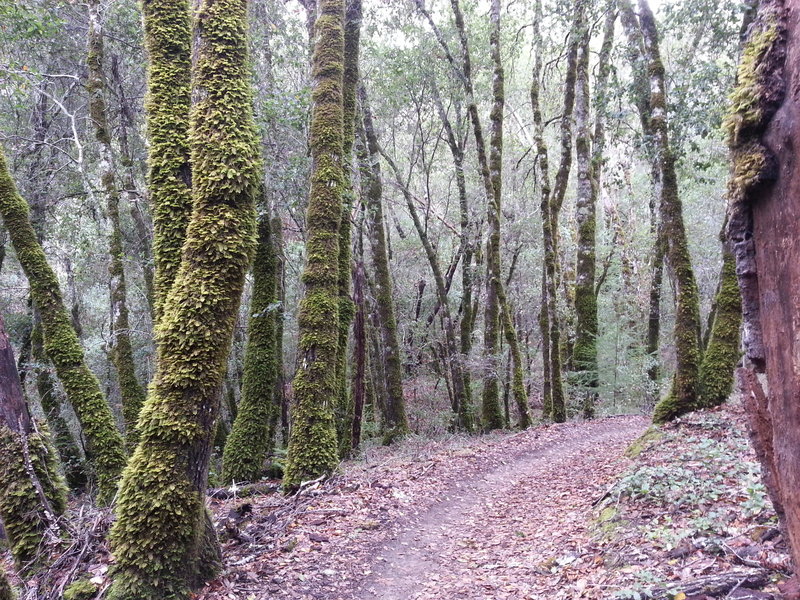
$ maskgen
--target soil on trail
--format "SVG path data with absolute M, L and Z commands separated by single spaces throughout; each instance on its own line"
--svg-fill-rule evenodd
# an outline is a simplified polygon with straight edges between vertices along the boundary
M 518 457 L 504 465 L 459 482 L 442 494 L 442 501 L 415 520 L 402 526 L 396 538 L 385 545 L 373 564 L 373 574 L 360 585 L 355 597 L 362 600 L 525 598 L 543 598 L 560 583 L 551 574 L 549 566 L 580 560 L 590 536 L 587 532 L 592 505 L 602 497 L 606 488 L 623 467 L 622 453 L 627 446 L 642 433 L 646 425 L 643 420 L 616 418 L 567 427 L 561 440 Z
M 533 599 L 577 597 L 585 581 L 562 581 L 565 565 L 593 567 L 596 554 L 591 552 L 592 507 L 630 462 L 622 456 L 625 448 L 645 430 L 649 422 L 640 417 L 618 417 L 535 428 L 514 434 L 500 433 L 435 442 L 410 439 L 398 447 L 371 449 L 364 459 L 346 464 L 341 475 L 323 484 L 314 484 L 297 496 L 286 498 L 275 494 L 246 499 L 215 501 L 212 509 L 226 524 L 228 539 L 224 545 L 226 572 L 197 596 L 205 600 L 262 600 L 280 598 L 363 600 Z

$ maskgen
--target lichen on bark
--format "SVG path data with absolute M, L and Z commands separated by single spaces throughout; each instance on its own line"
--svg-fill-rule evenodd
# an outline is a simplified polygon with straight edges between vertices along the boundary
M 196 24 L 196 58 L 192 79 L 196 100 L 191 113 L 190 145 L 193 170 L 193 209 L 187 230 L 180 267 L 164 303 L 156 332 L 158 355 L 156 372 L 140 420 L 140 441 L 124 474 L 116 507 L 117 519 L 110 534 L 116 564 L 110 598 L 117 600 L 187 599 L 190 589 L 216 573 L 221 568 L 218 544 L 204 503 L 213 426 L 219 411 L 219 389 L 224 373 L 245 277 L 256 243 L 255 201 L 260 188 L 262 165 L 252 106 L 253 101 L 247 52 L 247 0 L 205 0 L 198 8 Z M 183 6 L 178 0 L 173 8 L 182 14 Z

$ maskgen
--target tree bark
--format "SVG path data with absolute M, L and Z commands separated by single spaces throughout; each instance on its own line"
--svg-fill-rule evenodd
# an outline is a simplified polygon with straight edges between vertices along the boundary
M 566 412 L 561 370 L 560 341 L 560 328 L 556 300 L 557 258 L 553 227 L 553 216 L 548 164 L 548 151 L 544 139 L 544 130 L 540 102 L 540 81 L 542 70 L 542 60 L 543 46 L 540 29 L 542 14 L 541 0 L 536 0 L 533 26 L 534 44 L 536 51 L 530 94 L 534 123 L 534 141 L 536 148 L 536 160 L 539 166 L 541 180 L 540 201 L 544 254 L 544 261 L 542 279 L 542 303 L 540 319 L 540 325 L 543 335 L 543 358 L 546 364 L 545 371 L 545 382 L 549 382 L 550 392 L 548 396 L 546 385 L 544 391 L 544 416 L 558 422 L 565 422 Z
M 8 170 L 4 156 L 0 152 L 0 214 L 9 233 L 19 261 L 30 283 L 32 299 L 42 318 L 45 352 L 53 363 L 57 374 L 75 411 L 86 439 L 87 456 L 98 482 L 99 500 L 106 503 L 113 498 L 125 460 L 123 441 L 97 379 L 86 364 L 84 353 L 63 301 L 57 277 L 48 263 L 43 250 L 30 223 L 27 203 L 20 196 Z
M 577 227 L 577 251 L 575 293 L 576 335 L 573 351 L 574 381 L 583 397 L 583 418 L 593 418 L 599 383 L 598 375 L 597 348 L 598 323 L 597 314 L 597 298 L 595 290 L 596 268 L 596 207 L 597 185 L 594 165 L 590 124 L 589 55 L 590 34 L 584 11 L 579 11 L 583 18 L 576 28 L 578 37 L 578 45 L 576 65 L 575 102 L 576 131 L 575 136 L 577 171 L 576 221 Z
M 311 186 L 307 218 L 306 264 L 302 278 L 305 288 L 298 319 L 299 333 L 298 351 L 300 359 L 293 386 L 295 395 L 284 485 L 288 490 L 298 486 L 302 482 L 331 472 L 339 462 L 334 413 L 338 391 L 336 374 L 339 322 L 338 300 L 339 230 L 342 218 L 342 194 L 345 183 L 342 161 L 343 115 L 342 101 L 344 46 L 344 8 L 342 0 L 319 0 L 313 67 L 312 118 L 310 138 L 312 161 Z
M 180 267 L 162 309 L 158 330 L 158 362 L 150 394 L 140 417 L 140 442 L 122 479 L 111 536 L 116 565 L 110 596 L 113 600 L 187 598 L 191 587 L 216 574 L 221 566 L 218 544 L 204 503 L 213 428 L 219 411 L 220 393 L 245 276 L 256 246 L 255 200 L 261 188 L 262 169 L 259 140 L 252 113 L 252 94 L 247 49 L 247 0 L 205 0 L 199 7 L 196 25 L 197 43 L 192 82 L 196 99 L 190 119 L 191 162 L 194 168 L 193 205 Z
M 363 119 L 363 126 L 367 155 L 362 157 L 362 195 L 366 206 L 373 272 L 375 277 L 375 298 L 379 319 L 386 379 L 387 394 L 385 412 L 384 443 L 389 443 L 408 433 L 408 428 L 403 391 L 401 354 L 398 336 L 394 302 L 394 289 L 389 264 L 385 231 L 386 227 L 383 211 L 383 199 L 382 174 L 380 166 L 380 151 L 372 115 L 365 88 L 360 90 Z
M 13 556 L 18 566 L 27 570 L 34 566 L 40 559 L 40 544 L 45 536 L 58 536 L 58 526 L 55 520 L 66 509 L 66 487 L 62 477 L 58 474 L 54 450 L 50 444 L 47 432 L 38 430 L 28 411 L 25 401 L 13 352 L 0 315 L 0 483 L 4 491 L 0 501 L 0 517 L 9 540 Z
M 89 5 L 88 50 L 87 58 L 88 76 L 87 88 L 89 95 L 89 113 L 94 129 L 94 134 L 100 150 L 100 178 L 103 191 L 106 197 L 106 208 L 111 227 L 109 242 L 109 258 L 111 325 L 110 355 L 117 375 L 125 424 L 126 444 L 131 451 L 138 441 L 137 424 L 138 416 L 147 394 L 137 379 L 131 340 L 124 261 L 123 240 L 119 208 L 121 196 L 115 156 L 113 151 L 105 97 L 107 85 L 104 70 L 104 47 L 101 9 L 99 0 L 90 0 Z

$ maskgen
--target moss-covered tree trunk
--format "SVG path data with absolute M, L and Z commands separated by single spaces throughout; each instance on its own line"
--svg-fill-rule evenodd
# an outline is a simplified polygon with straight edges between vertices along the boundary
M 699 295 L 689 252 L 675 167 L 675 158 L 669 140 L 667 117 L 666 84 L 663 64 L 661 60 L 655 21 L 647 0 L 639 0 L 639 20 L 643 38 L 650 79 L 650 126 L 653 137 L 653 146 L 660 173 L 660 187 L 659 208 L 664 235 L 666 258 L 674 277 L 676 290 L 676 319 L 674 333 L 677 366 L 670 393 L 656 406 L 654 417 L 655 423 L 662 423 L 697 408 L 699 391 L 699 371 L 701 359 L 700 334 Z
M 546 365 L 545 371 L 550 388 L 543 391 L 544 416 L 558 422 L 566 421 L 566 411 L 561 370 L 560 341 L 560 330 L 556 299 L 557 256 L 554 236 L 548 161 L 548 151 L 544 139 L 544 129 L 540 101 L 540 79 L 542 71 L 542 60 L 543 46 L 540 27 L 542 16 L 541 0 L 536 0 L 533 25 L 534 45 L 536 52 L 530 93 L 534 122 L 534 140 L 536 148 L 536 158 L 540 171 L 540 202 L 544 255 L 542 282 L 542 302 L 540 318 L 540 325 L 543 335 L 543 345 L 548 347 L 542 352 Z
M 188 0 L 144 0 L 142 4 L 144 31 L 144 43 L 148 58 L 147 94 L 145 99 L 146 129 L 148 144 L 148 191 L 153 218 L 154 302 L 157 323 L 163 312 L 163 305 L 175 279 L 181 260 L 181 253 L 192 208 L 191 176 L 189 137 L 189 119 L 191 99 L 191 26 Z
M 56 519 L 66 508 L 66 485 L 57 470 L 56 455 L 50 443 L 48 432 L 35 427 L 26 405 L 12 348 L 4 328 L 4 321 L 0 315 L 0 485 L 3 491 L 0 501 L 0 514 L 14 558 L 18 566 L 26 569 L 35 565 L 39 558 L 40 543 L 47 537 L 60 535 Z
M 59 456 L 67 484 L 71 490 L 78 492 L 84 491 L 88 483 L 86 470 L 75 438 L 61 412 L 62 398 L 50 369 L 51 365 L 44 352 L 44 345 L 41 322 L 38 312 L 34 311 L 34 320 L 31 336 L 31 356 L 36 366 L 36 387 L 44 414 L 53 437 L 53 443 Z
M 276 374 L 273 398 L 275 406 L 270 435 L 271 439 L 276 439 L 278 429 L 280 425 L 281 440 L 284 445 L 288 444 L 289 424 L 289 413 L 288 400 L 285 390 L 285 374 L 283 360 L 283 345 L 285 310 L 285 285 L 286 257 L 284 251 L 283 222 L 279 215 L 275 215 L 272 219 L 272 236 L 274 247 L 275 262 L 276 294 L 275 325 L 275 356 Z
M 89 5 L 88 48 L 87 59 L 88 74 L 89 112 L 100 154 L 100 180 L 106 199 L 107 212 L 111 228 L 109 243 L 110 302 L 112 319 L 111 329 L 110 355 L 117 375 L 125 424 L 126 443 L 132 450 L 137 440 L 136 424 L 140 410 L 145 398 L 145 390 L 137 380 L 131 340 L 127 298 L 127 289 L 124 268 L 123 238 L 120 217 L 120 189 L 112 143 L 105 96 L 106 90 L 106 80 L 104 72 L 104 47 L 101 9 L 99 0 L 90 0 Z
M 366 92 L 362 87 L 362 108 L 367 155 L 362 160 L 362 177 L 363 195 L 368 217 L 368 227 L 373 271 L 375 279 L 375 299 L 380 327 L 387 392 L 384 428 L 384 441 L 388 443 L 408 432 L 408 427 L 402 383 L 402 367 L 400 346 L 395 312 L 394 291 L 390 269 L 383 209 L 383 190 L 379 148 L 371 111 L 366 96 Z
M 501 284 L 498 289 L 502 324 L 504 335 L 509 348 L 512 363 L 511 367 L 510 390 L 517 408 L 518 420 L 518 426 L 522 429 L 528 428 L 531 423 L 527 395 L 524 383 L 524 370 L 518 335 L 515 328 L 511 311 L 504 288 Z M 506 405 L 506 421 L 508 421 L 508 409 Z
M 579 39 L 576 66 L 575 101 L 575 137 L 577 180 L 576 213 L 577 237 L 577 251 L 575 293 L 576 336 L 573 351 L 574 382 L 582 395 L 583 414 L 585 418 L 593 418 L 598 387 L 597 338 L 598 329 L 597 308 L 597 299 L 595 291 L 596 269 L 596 199 L 597 191 L 593 164 L 592 141 L 590 123 L 589 50 L 590 34 L 584 15 L 577 29 Z
M 492 0 L 490 7 L 490 52 L 493 66 L 492 89 L 493 101 L 490 116 L 490 146 L 489 165 L 492 193 L 487 199 L 487 222 L 489 230 L 486 248 L 486 298 L 484 310 L 484 356 L 486 371 L 483 381 L 482 403 L 481 407 L 483 428 L 487 430 L 502 428 L 505 424 L 500 404 L 498 383 L 499 373 L 500 297 L 501 278 L 500 241 L 500 230 L 502 187 L 502 160 L 504 93 L 504 75 L 500 52 L 500 0 Z
M 710 331 L 709 341 L 704 353 L 700 369 L 700 407 L 710 407 L 720 405 L 726 401 L 733 389 L 734 371 L 741 355 L 741 338 L 740 331 L 742 320 L 741 296 L 736 273 L 735 257 L 728 244 L 723 241 L 723 263 L 720 275 L 719 287 L 715 300 L 716 309 Z
M 253 289 L 249 308 L 248 335 L 244 358 L 244 367 L 241 396 L 235 419 L 225 444 L 223 456 L 223 483 L 254 481 L 260 479 L 266 456 L 271 451 L 274 416 L 277 411 L 274 401 L 277 356 L 276 351 L 276 261 L 269 214 L 266 207 L 262 206 L 258 224 L 258 243 L 253 264 Z
M 0 152 L 0 214 L 11 238 L 18 259 L 29 281 L 32 299 L 41 316 L 45 350 L 52 363 L 77 416 L 86 439 L 87 456 L 97 480 L 100 502 L 110 501 L 115 494 L 118 480 L 126 459 L 122 437 L 116 426 L 112 413 L 100 388 L 98 380 L 87 367 L 83 351 L 63 300 L 57 278 L 47 260 L 30 222 L 27 203 L 19 194 L 8 170 L 4 156 Z
M 460 350 L 461 356 L 449 359 L 458 361 L 457 370 L 462 374 L 463 399 L 456 399 L 459 403 L 458 415 L 462 415 L 458 424 L 459 428 L 471 430 L 473 426 L 471 422 L 472 405 L 471 378 L 469 370 L 463 366 L 465 357 L 469 356 L 472 348 L 473 324 L 472 306 L 473 302 L 474 238 L 474 224 L 471 222 L 464 167 L 466 138 L 454 127 L 448 116 L 436 85 L 431 86 L 438 113 L 446 134 L 446 139 L 452 155 L 459 200 L 460 232 L 462 289 L 461 308 L 461 318 L 459 324 Z M 455 381 L 456 372 L 453 375 Z
M 337 433 L 340 455 L 344 456 L 350 453 L 351 447 L 353 408 L 349 390 L 349 382 L 347 374 L 348 341 L 354 313 L 354 306 L 351 296 L 351 217 L 354 203 L 353 178 L 353 150 L 355 138 L 356 100 L 359 78 L 359 60 L 360 32 L 362 13 L 361 0 L 346 0 L 344 28 L 344 63 L 342 96 L 343 110 L 342 164 L 345 187 L 342 196 L 343 201 L 341 221 L 339 232 L 339 273 L 338 277 L 339 299 L 339 332 L 336 370 L 338 390 L 337 417 Z
M 214 423 L 218 414 L 222 382 L 245 277 L 256 243 L 255 201 L 261 188 L 262 165 L 252 110 L 252 93 L 247 53 L 247 0 L 204 0 L 197 11 L 195 61 L 192 80 L 196 102 L 192 108 L 190 144 L 193 169 L 193 209 L 187 230 L 182 259 L 173 286 L 163 304 L 157 332 L 158 358 L 154 380 L 140 418 L 140 442 L 124 474 L 117 503 L 117 519 L 110 534 L 116 566 L 110 598 L 137 600 L 189 597 L 189 588 L 214 575 L 221 566 L 205 508 L 205 492 Z
M 306 264 L 302 278 L 305 288 L 298 318 L 299 336 L 299 363 L 293 384 L 294 402 L 284 485 L 289 489 L 298 486 L 302 481 L 330 473 L 339 462 L 334 412 L 339 390 L 336 374 L 339 324 L 339 290 L 338 286 L 339 230 L 342 218 L 342 197 L 345 181 L 342 152 L 343 144 L 343 111 L 344 11 L 343 0 L 320 0 L 315 30 L 315 47 L 312 62 L 312 117 L 310 139 L 312 161 L 311 186 L 307 216 Z

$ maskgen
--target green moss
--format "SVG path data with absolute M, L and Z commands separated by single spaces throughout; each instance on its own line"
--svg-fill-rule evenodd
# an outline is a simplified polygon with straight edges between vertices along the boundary
M 741 134 L 757 128 L 762 124 L 765 114 L 763 103 L 763 88 L 762 71 L 765 65 L 764 58 L 779 38 L 779 28 L 775 22 L 766 24 L 759 23 L 760 28 L 753 30 L 745 46 L 737 71 L 737 84 L 729 99 L 730 105 L 729 110 L 723 122 L 723 126 L 732 143 L 737 143 Z
M 260 217 L 258 228 L 259 236 L 253 267 L 253 288 L 249 312 L 248 337 L 245 353 L 241 398 L 233 425 L 224 447 L 222 479 L 224 483 L 254 481 L 260 479 L 267 455 L 272 446 L 271 425 L 276 408 L 273 399 L 276 370 L 275 324 L 276 320 L 276 262 L 269 217 L 266 213 Z
M 37 566 L 39 548 L 46 530 L 50 527 L 55 516 L 63 513 L 66 505 L 66 487 L 61 476 L 58 474 L 54 450 L 50 445 L 47 431 L 29 434 L 25 437 L 0 424 L 0 480 L 3 486 L 3 493 L 0 497 L 0 517 L 4 525 L 15 561 L 21 567 Z M 37 490 L 37 482 L 41 488 L 54 514 L 47 512 Z M 26 452 L 31 462 L 26 464 Z
M 120 215 L 120 187 L 116 174 L 115 159 L 110 135 L 105 96 L 106 84 L 103 69 L 104 47 L 99 0 L 91 0 L 89 4 L 88 55 L 87 59 L 88 75 L 87 88 L 89 92 L 89 112 L 102 157 L 100 179 L 106 198 L 107 213 L 111 227 L 109 246 L 110 301 L 112 318 L 111 343 L 111 360 L 117 373 L 128 447 L 132 449 L 137 442 L 136 425 L 138 415 L 145 398 L 145 392 L 136 377 L 130 333 L 129 315 L 127 305 L 127 290 L 124 267 L 124 256 Z
M 117 429 L 113 416 L 96 378 L 87 367 L 81 346 L 64 304 L 56 275 L 48 264 L 43 250 L 30 223 L 27 203 L 19 195 L 7 167 L 4 156 L 0 152 L 0 214 L 12 240 L 18 259 L 30 283 L 31 296 L 41 316 L 45 353 L 53 363 L 58 377 L 77 416 L 86 439 L 87 457 L 93 468 L 98 483 L 99 501 L 110 501 L 115 493 L 118 479 L 125 462 L 125 456 L 122 437 Z
M 338 448 L 334 418 L 334 408 L 339 396 L 339 382 L 336 371 L 339 336 L 339 231 L 342 219 L 342 196 L 344 180 L 341 159 L 343 144 L 343 113 L 342 100 L 344 45 L 343 23 L 344 9 L 342 0 L 320 0 L 316 27 L 316 38 L 312 66 L 312 116 L 310 134 L 312 161 L 311 186 L 307 217 L 306 265 L 302 277 L 305 289 L 298 318 L 299 334 L 299 363 L 293 385 L 294 392 L 293 423 L 290 435 L 284 484 L 287 489 L 295 488 L 303 481 L 331 472 L 338 462 Z
M 651 447 L 656 442 L 663 438 L 663 434 L 659 428 L 655 426 L 651 426 L 636 440 L 626 449 L 625 456 L 629 458 L 636 458 L 645 450 Z
M 42 408 L 53 436 L 53 443 L 58 454 L 67 484 L 70 490 L 77 492 L 84 491 L 88 483 L 87 472 L 76 441 L 66 421 L 61 415 L 61 398 L 50 370 L 49 362 L 44 354 L 41 323 L 37 320 L 31 334 L 31 351 L 34 361 L 39 365 L 36 375 L 36 385 Z
M 716 406 L 726 401 L 733 388 L 734 371 L 741 355 L 740 346 L 740 331 L 742 318 L 741 297 L 736 272 L 735 258 L 731 252 L 725 251 L 723 255 L 723 265 L 719 290 L 716 297 L 717 308 L 708 345 L 700 369 L 700 406 L 705 407 Z
M 163 305 L 175 279 L 181 260 L 181 252 L 192 207 L 189 135 L 189 119 L 191 100 L 190 74 L 191 70 L 191 33 L 189 0 L 144 0 L 142 3 L 145 47 L 148 55 L 148 86 L 145 100 L 146 126 L 148 145 L 148 189 L 153 218 L 153 241 L 155 309 L 157 321 L 163 312 Z
M 87 579 L 78 579 L 65 588 L 63 595 L 64 600 L 90 600 L 96 596 L 99 588 Z
M 139 421 L 140 441 L 124 474 L 116 506 L 117 519 L 110 534 L 116 564 L 110 596 L 113 600 L 187 599 L 190 588 L 219 570 L 219 547 L 204 503 L 212 432 L 219 410 L 219 389 L 224 373 L 244 281 L 256 244 L 255 204 L 262 174 L 259 145 L 252 112 L 252 96 L 246 38 L 247 4 L 246 0 L 205 0 L 198 9 L 196 30 L 198 42 L 193 76 L 198 99 L 192 109 L 190 138 L 193 170 L 193 210 L 186 234 L 181 263 L 170 292 L 164 301 L 156 332 L 158 353 L 157 370 Z M 182 23 L 185 3 L 173 2 L 164 22 L 150 23 L 150 27 L 164 27 L 174 15 Z

